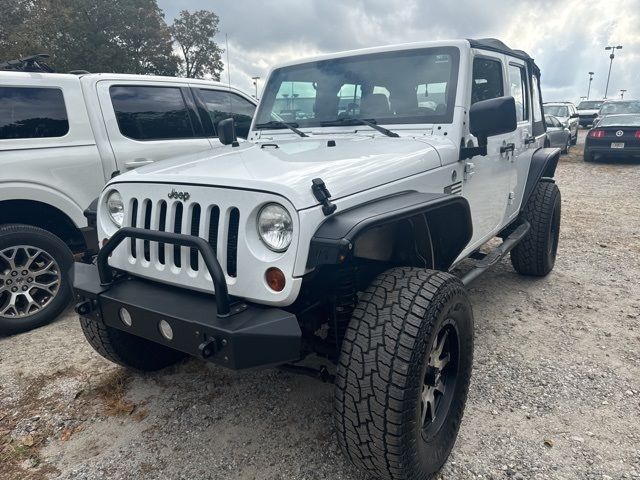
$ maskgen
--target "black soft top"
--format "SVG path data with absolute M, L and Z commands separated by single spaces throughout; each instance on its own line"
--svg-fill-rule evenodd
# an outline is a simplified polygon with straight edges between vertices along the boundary
M 493 38 L 485 38 L 483 39 L 468 39 L 469 42 L 472 48 L 475 48 L 493 51 L 516 57 L 526 61 L 530 66 L 533 72 L 538 76 L 540 76 L 540 68 L 535 64 L 534 59 L 525 52 L 521 50 L 513 50 L 500 40 Z

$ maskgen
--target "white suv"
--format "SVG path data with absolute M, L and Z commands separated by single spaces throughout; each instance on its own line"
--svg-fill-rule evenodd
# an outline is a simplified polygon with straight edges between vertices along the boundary
M 219 83 L 186 79 L 132 75 L 104 74 L 75 75 L 33 72 L 0 71 L 0 333 L 13 332 L 35 327 L 54 319 L 70 301 L 71 289 L 66 273 L 73 263 L 73 256 L 97 248 L 95 230 L 90 227 L 83 213 L 110 178 L 137 167 L 170 157 L 223 148 L 216 135 L 217 122 L 232 115 L 239 124 L 241 134 L 247 135 L 257 101 L 248 95 Z
M 234 141 L 232 119 L 220 123 L 222 149 L 139 169 L 109 181 L 98 202 L 97 221 L 101 248 L 95 265 L 76 264 L 74 286 L 79 302 L 76 306 L 87 341 L 106 359 L 136 370 L 158 370 L 188 354 L 234 369 L 285 364 L 314 353 L 336 364 L 335 377 L 325 367 L 316 374 L 335 381 L 335 423 L 338 441 L 347 456 L 371 476 L 388 479 L 427 478 L 442 466 L 453 446 L 462 417 L 472 369 L 474 315 L 465 286 L 510 252 L 513 266 L 522 275 L 545 276 L 554 267 L 560 224 L 560 192 L 553 178 L 560 150 L 541 148 L 546 140 L 537 66 L 528 55 L 493 39 L 417 43 L 346 52 L 286 64 L 271 71 L 246 144 Z M 497 236 L 503 240 L 498 246 L 485 245 Z M 288 365 L 309 373 L 309 367 Z

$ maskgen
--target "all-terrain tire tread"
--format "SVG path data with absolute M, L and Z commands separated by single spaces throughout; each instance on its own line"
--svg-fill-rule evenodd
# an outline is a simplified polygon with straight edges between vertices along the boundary
M 547 181 L 539 181 L 521 214 L 521 218 L 529 222 L 531 228 L 525 237 L 511 252 L 510 258 L 514 269 L 519 273 L 524 275 L 543 276 L 549 273 L 550 269 L 547 261 L 548 237 L 548 227 L 552 219 L 556 197 L 560 197 L 560 191 L 555 182 Z
M 412 457 L 417 454 L 412 429 L 408 427 L 416 410 L 405 400 L 416 394 L 411 389 L 409 380 L 412 375 L 419 375 L 420 366 L 411 361 L 413 351 L 423 352 L 429 347 L 424 339 L 429 337 L 433 325 L 424 318 L 434 318 L 450 298 L 465 289 L 459 279 L 447 273 L 404 267 L 392 269 L 377 277 L 364 293 L 353 315 L 344 339 L 335 382 L 334 415 L 338 441 L 342 449 L 352 463 L 377 478 L 419 480 L 429 477 L 412 468 Z M 454 418 L 456 435 L 462 418 L 462 408 Z M 420 328 L 426 329 L 419 335 Z M 466 400 L 466 387 L 463 404 Z

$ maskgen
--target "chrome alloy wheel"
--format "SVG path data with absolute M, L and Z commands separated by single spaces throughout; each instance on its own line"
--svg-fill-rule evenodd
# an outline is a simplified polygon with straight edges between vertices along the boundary
M 451 406 L 456 383 L 459 358 L 458 334 L 452 319 L 448 319 L 443 323 L 435 337 L 428 357 L 421 396 L 421 417 L 422 433 L 426 440 L 434 436 L 442 426 Z
M 50 254 L 40 248 L 27 245 L 18 245 L 6 248 L 0 251 L 0 317 L 11 318 L 22 318 L 30 316 L 40 311 L 48 306 L 59 292 L 62 280 L 61 271 L 57 263 Z

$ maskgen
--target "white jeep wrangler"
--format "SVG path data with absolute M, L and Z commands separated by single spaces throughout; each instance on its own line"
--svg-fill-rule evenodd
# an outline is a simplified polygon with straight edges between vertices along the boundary
M 98 201 L 97 222 L 102 247 L 95 265 L 76 264 L 74 284 L 82 327 L 90 344 L 106 359 L 137 370 L 161 369 L 188 354 L 234 369 L 289 364 L 313 353 L 336 363 L 335 377 L 324 368 L 318 372 L 325 378 L 335 378 L 335 422 L 339 444 L 351 461 L 376 478 L 416 479 L 429 477 L 442 466 L 454 444 L 461 421 L 471 374 L 473 350 L 473 315 L 465 285 L 510 252 L 513 266 L 523 275 L 545 276 L 554 267 L 560 223 L 560 192 L 552 179 L 560 150 L 542 148 L 545 132 L 539 87 L 539 71 L 531 57 L 494 39 L 417 43 L 347 52 L 284 65 L 272 70 L 250 132 L 251 143 L 235 143 L 231 119 L 220 124 L 223 151 L 181 157 L 122 175 L 109 182 Z M 488 251 L 480 248 L 496 236 L 504 241 Z

